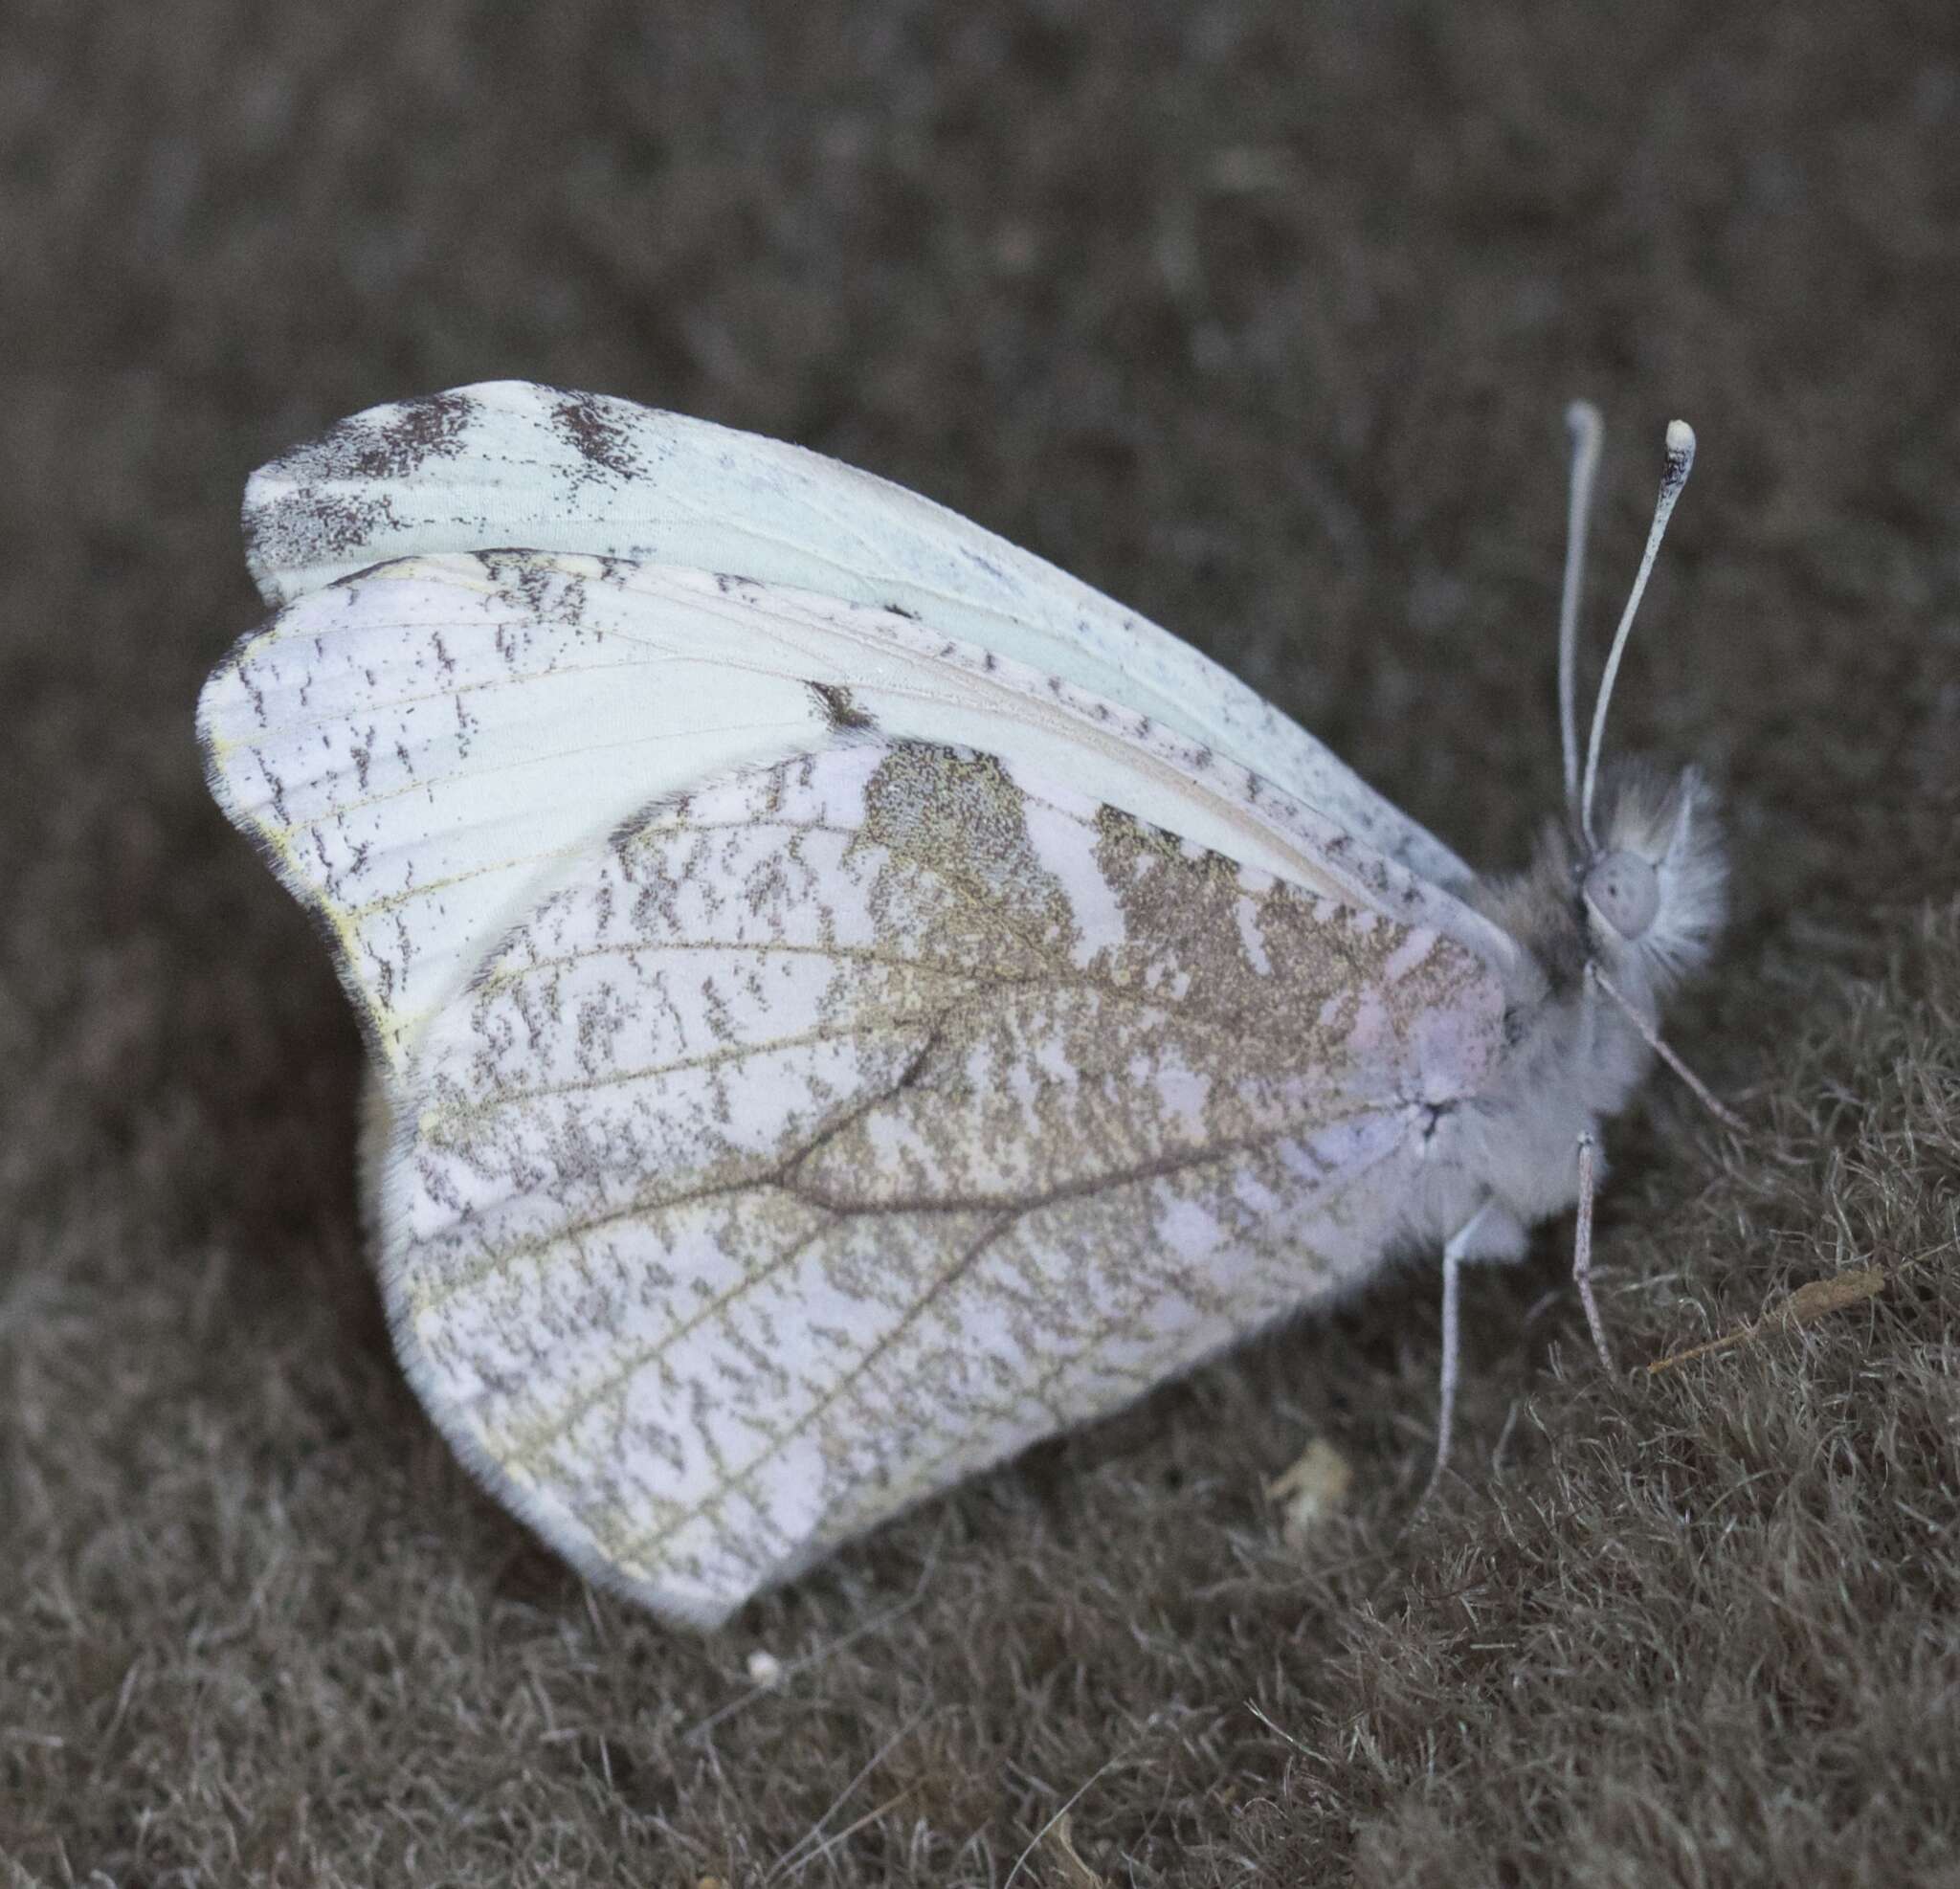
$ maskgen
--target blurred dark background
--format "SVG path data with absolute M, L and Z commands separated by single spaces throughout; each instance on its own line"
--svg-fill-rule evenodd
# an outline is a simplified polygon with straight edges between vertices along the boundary
M 400 1383 L 360 1246 L 350 1167 L 359 1046 L 323 950 L 203 789 L 189 717 L 204 673 L 257 617 L 235 525 L 248 470 L 338 416 L 384 399 L 501 375 L 592 388 L 796 440 L 925 491 L 1107 589 L 1231 664 L 1474 861 L 1510 864 L 1558 793 L 1553 637 L 1570 397 L 1596 399 L 1611 428 L 1588 623 L 1603 640 L 1637 555 L 1668 417 L 1691 418 L 1703 444 L 1615 709 L 1615 743 L 1710 767 L 1729 800 L 1739 916 L 1720 974 L 1681 1014 L 1681 1041 L 1757 1128 L 1742 1149 L 1662 1092 L 1617 1141 L 1601 1256 L 1635 1356 L 1752 1318 L 1780 1288 L 1863 1259 L 1909 1259 L 1953 1231 L 1956 811 L 1960 790 L 1960 34 L 1951 7 L 1170 4 L 292 4 L 10 0 L 0 23 L 0 1846 L 17 1882 L 677 1880 L 951 1881 L 1955 1881 L 1955 1572 L 1951 1290 L 1889 1294 L 1785 1364 L 1644 1399 L 1592 1381 L 1549 1232 L 1529 1268 L 1476 1282 L 1465 1481 L 1404 1536 L 1434 1421 L 1434 1287 L 1417 1277 L 918 1515 L 703 1643 L 586 1591 L 468 1485 Z M 1260 1487 L 1317 1433 L 1351 1457 L 1360 1494 L 1321 1548 L 1285 1548 Z M 707 1730 L 759 1648 L 812 1664 Z M 1779 1552 L 1821 1598 L 1763 1598 Z M 1666 1517 L 1723 1513 L 1728 1524 L 1670 1547 Z M 1804 1495 L 1845 1450 L 1869 1479 Z

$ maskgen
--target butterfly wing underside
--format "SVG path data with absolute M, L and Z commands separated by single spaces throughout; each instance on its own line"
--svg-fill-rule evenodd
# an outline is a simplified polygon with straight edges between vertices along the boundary
M 284 610 L 213 673 L 199 712 L 212 790 L 323 925 L 375 1051 L 390 1137 L 378 1162 L 383 1275 L 402 1358 L 436 1421 L 494 1491 L 584 1569 L 674 1616 L 706 1623 L 851 1535 L 1037 1437 L 1121 1406 L 1165 1376 L 1370 1271 L 1398 1232 L 1429 1108 L 1476 1094 L 1497 1053 L 1503 939 L 1449 894 L 1461 864 L 1239 682 L 1147 623 L 929 501 L 792 448 L 619 403 L 508 383 L 365 413 L 256 477 L 246 509 L 256 575 Z
M 983 751 L 866 735 L 662 801 L 584 858 L 522 920 L 428 1029 L 400 1098 L 384 1188 L 384 1281 L 404 1362 L 439 1425 L 498 1494 L 580 1567 L 671 1615 L 707 1623 L 844 1539 L 1038 1437 L 1111 1411 L 1224 1345 L 1361 1277 L 1394 1238 L 1427 1108 L 1476 1094 L 1498 1050 L 1499 1002 L 1488 969 L 1450 939 L 1275 878 Z

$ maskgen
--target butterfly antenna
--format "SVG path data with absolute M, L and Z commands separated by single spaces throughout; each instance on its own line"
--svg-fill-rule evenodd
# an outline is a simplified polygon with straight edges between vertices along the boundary
M 1668 522 L 1692 467 L 1696 443 L 1694 432 L 1684 420 L 1670 421 L 1666 433 L 1666 464 L 1645 550 L 1603 672 L 1595 702 L 1580 802 L 1580 832 L 1589 850 L 1595 846 L 1592 824 L 1592 811 L 1606 715 L 1618 668 L 1637 611 L 1646 587 Z
M 1573 442 L 1569 499 L 1567 551 L 1562 590 L 1558 646 L 1558 685 L 1565 790 L 1569 817 L 1576 828 L 1579 818 L 1579 762 L 1576 726 L 1576 641 L 1586 544 L 1603 436 L 1603 422 L 1598 409 L 1589 402 L 1577 399 L 1567 408 L 1566 422 Z

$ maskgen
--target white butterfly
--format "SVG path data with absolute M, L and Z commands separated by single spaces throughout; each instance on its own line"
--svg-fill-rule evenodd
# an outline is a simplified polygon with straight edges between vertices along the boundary
M 1459 1265 L 1521 1256 L 1529 1225 L 1591 1194 L 1593 1139 L 1643 1075 L 1660 996 L 1709 952 L 1723 863 L 1698 780 L 1594 782 L 1608 687 L 1693 439 L 1677 422 L 1662 506 L 1601 690 L 1582 785 L 1570 703 L 1578 554 L 1598 423 L 1583 409 L 1561 656 L 1570 829 L 1551 832 L 1525 875 L 1482 879 L 1293 723 L 1193 650 L 1041 562 L 917 496 L 798 449 L 616 400 L 501 382 L 370 410 L 255 475 L 244 509 L 252 569 L 278 613 L 212 673 L 198 718 L 213 794 L 323 926 L 374 1056 L 377 1100 L 367 1168 L 384 1287 L 403 1364 L 438 1425 L 490 1488 L 581 1569 L 668 1615 L 706 1625 L 847 1538 L 1042 1435 L 1107 1411 L 1282 1315 L 1351 1289 L 1400 1250 L 1444 1256 L 1446 1452 Z

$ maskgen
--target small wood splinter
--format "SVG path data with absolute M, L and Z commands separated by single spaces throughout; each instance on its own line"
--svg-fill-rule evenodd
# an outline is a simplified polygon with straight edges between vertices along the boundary
M 1881 1266 L 1866 1265 L 1811 1281 L 1785 1296 L 1757 1320 L 1715 1339 L 1649 1362 L 1645 1368 L 1651 1376 L 1708 1355 L 1743 1345 L 1780 1331 L 1805 1326 L 1846 1307 L 1877 1297 L 1884 1288 L 1889 1276 Z

